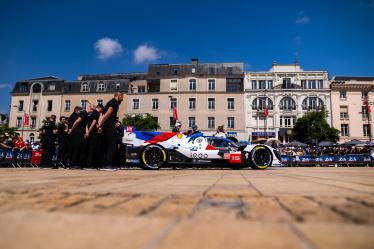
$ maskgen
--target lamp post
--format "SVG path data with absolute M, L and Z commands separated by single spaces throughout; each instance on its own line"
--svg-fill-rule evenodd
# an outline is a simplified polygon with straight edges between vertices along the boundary
M 21 134 L 23 140 L 24 123 L 25 111 L 26 110 L 21 110 L 22 113 L 23 111 L 23 115 L 21 127 Z M 13 107 L 18 108 L 19 111 L 19 106 L 15 105 L 13 105 Z

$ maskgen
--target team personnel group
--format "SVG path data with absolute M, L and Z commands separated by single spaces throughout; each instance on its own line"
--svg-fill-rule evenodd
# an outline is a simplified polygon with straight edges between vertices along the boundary
M 122 152 L 121 143 L 123 132 L 123 128 L 121 123 L 117 117 L 119 106 L 123 100 L 123 93 L 116 92 L 111 100 L 104 106 L 100 104 L 95 106 L 91 105 L 85 110 L 78 106 L 74 108 L 73 113 L 68 117 L 61 116 L 58 124 L 56 124 L 56 116 L 52 115 L 45 121 L 41 133 L 41 142 L 43 151 L 41 167 L 51 167 L 53 164 L 53 156 L 57 153 L 57 160 L 54 168 L 63 167 L 73 169 L 93 168 L 112 171 L 117 169 L 120 164 Z M 56 152 L 56 141 L 58 145 Z

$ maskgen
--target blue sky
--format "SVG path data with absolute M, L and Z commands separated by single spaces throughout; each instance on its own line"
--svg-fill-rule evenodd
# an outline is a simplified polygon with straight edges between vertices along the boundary
M 324 69 L 329 71 L 330 75 L 374 75 L 374 0 L 325 1 L 247 1 L 243 0 L 217 1 L 212 0 L 158 1 L 137 0 L 133 1 L 77 1 L 49 1 L 37 0 L 33 1 L 1 0 L 0 8 L 0 112 L 7 112 L 10 99 L 9 91 L 17 80 L 50 75 L 54 75 L 67 79 L 74 79 L 80 74 L 113 73 L 139 71 L 145 71 L 148 63 L 188 63 L 190 58 L 197 57 L 202 62 L 244 62 L 246 70 L 268 70 L 273 60 L 283 63 L 292 63 L 297 55 L 303 69 Z

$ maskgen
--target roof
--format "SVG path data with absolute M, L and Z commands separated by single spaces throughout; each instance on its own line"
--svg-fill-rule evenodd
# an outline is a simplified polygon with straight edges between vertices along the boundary
M 332 80 L 335 81 L 348 81 L 352 80 L 357 81 L 374 81 L 374 76 L 334 76 Z
M 78 76 L 78 80 L 84 80 L 82 81 L 89 80 L 116 80 L 123 79 L 138 80 L 142 80 L 146 78 L 146 73 L 119 73 L 117 74 L 100 74 L 86 75 L 82 75 Z
M 231 76 L 243 77 L 243 73 L 244 63 L 210 63 L 202 64 L 196 63 L 198 64 L 150 64 L 148 67 L 147 79 L 153 78 L 176 77 L 176 78 L 189 76 L 194 77 L 200 77 L 212 75 L 218 76 L 216 75 L 227 77 Z

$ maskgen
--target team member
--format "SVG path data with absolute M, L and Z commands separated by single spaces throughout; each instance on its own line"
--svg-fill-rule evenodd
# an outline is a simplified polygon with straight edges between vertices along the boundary
M 65 168 L 67 167 L 69 153 L 68 142 L 68 133 L 67 135 L 68 129 L 67 121 L 66 117 L 62 116 L 61 115 L 60 120 L 60 121 L 57 126 L 58 136 L 58 153 L 56 165 L 61 166 Z
M 175 123 L 174 129 L 173 127 L 172 131 L 175 132 L 180 132 L 182 125 L 182 123 L 178 121 Z
M 56 125 L 55 123 L 56 119 L 56 115 L 51 115 L 49 119 L 45 122 L 42 128 L 43 139 L 42 146 L 43 151 L 41 163 L 41 167 L 49 167 L 58 168 L 57 165 L 55 166 L 52 165 L 52 161 L 55 151 L 55 139 L 57 131 Z
M 88 114 L 87 121 L 86 132 L 85 136 L 87 141 L 88 148 L 87 149 L 87 167 L 94 168 L 99 168 L 101 161 L 100 152 L 101 154 L 100 148 L 101 150 L 101 134 L 98 129 L 98 125 L 99 119 L 104 109 L 103 105 L 100 104 L 96 106 L 96 107 L 92 112 Z
M 81 109 L 81 107 L 77 106 L 75 107 L 74 108 L 73 113 L 69 116 L 68 121 L 68 139 L 69 141 L 68 145 L 69 150 L 69 156 L 68 154 L 69 159 L 68 161 L 69 167 L 72 166 L 73 150 L 73 141 L 72 137 L 71 130 L 74 124 L 78 117 L 78 115 Z
M 75 169 L 81 168 L 81 170 L 84 166 L 85 150 L 84 152 L 85 140 L 84 136 L 85 134 L 85 130 L 87 119 L 87 113 L 85 110 L 81 110 L 77 112 L 76 117 L 77 117 L 71 128 L 68 132 L 71 136 L 72 146 L 72 156 L 70 162 L 71 163 L 70 168 Z
M 103 162 L 103 170 L 116 170 L 114 163 L 114 153 L 116 152 L 117 142 L 117 135 L 115 127 L 116 119 L 119 106 L 123 100 L 123 93 L 116 92 L 113 99 L 110 100 L 106 105 L 104 109 L 104 113 L 103 117 L 99 121 L 98 129 L 102 127 L 104 144 L 105 144 L 104 149 L 105 147 Z
M 124 128 L 121 122 L 117 118 L 115 126 L 117 136 L 117 150 L 115 154 L 115 165 L 116 163 L 117 167 L 121 167 L 123 162 L 124 154 L 125 149 L 123 145 L 122 144 L 122 139 L 124 135 Z

